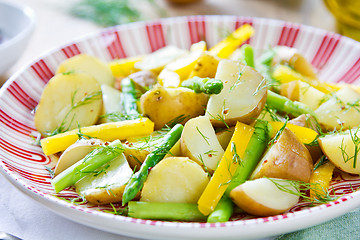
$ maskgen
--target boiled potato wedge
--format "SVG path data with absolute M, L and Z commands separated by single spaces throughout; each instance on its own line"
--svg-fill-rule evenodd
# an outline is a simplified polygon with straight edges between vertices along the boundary
M 360 114 L 359 109 L 360 93 L 356 92 L 353 88 L 347 86 L 334 93 L 336 94 L 330 96 L 329 99 L 322 104 L 320 106 L 315 112 L 317 116 L 319 122 L 325 129 L 330 131 L 335 129 L 340 130 L 349 129 L 354 128 L 360 125 Z
M 105 84 L 110 86 L 114 86 L 115 79 L 110 68 L 107 64 L 96 57 L 84 54 L 80 54 L 70 58 L 61 63 L 58 68 L 56 72 L 57 73 L 80 72 L 86 73 L 92 76 L 97 80 L 100 85 Z
M 101 123 L 110 122 L 109 118 L 108 118 L 111 113 L 120 112 L 122 112 L 121 96 L 121 92 L 113 87 L 111 87 L 107 85 L 101 85 L 103 103 L 102 114 L 103 117 L 100 119 Z
M 295 205 L 299 200 L 299 196 L 291 193 L 298 192 L 297 188 L 289 183 L 289 181 L 279 179 L 259 178 L 259 179 L 247 181 L 235 188 L 230 192 L 230 196 L 234 203 L 243 210 L 248 213 L 257 216 L 268 216 L 280 214 L 285 212 Z M 283 188 L 287 190 L 285 191 L 280 189 L 277 185 L 281 186 Z
M 276 55 L 273 60 L 273 64 L 279 63 L 288 65 L 295 69 L 296 71 L 305 76 L 311 78 L 316 79 L 317 77 L 315 70 L 308 60 L 301 54 L 299 53 L 297 49 L 288 47 L 286 46 L 278 46 L 274 48 Z
M 56 165 L 54 172 L 54 176 L 58 175 L 60 173 L 69 167 L 77 162 L 82 159 L 96 147 L 102 145 L 104 142 L 99 139 L 80 139 L 65 150 L 61 155 Z
M 209 181 L 209 178 L 207 174 L 200 165 L 189 159 L 184 157 L 170 157 L 164 159 L 153 168 L 151 170 L 147 179 L 144 184 L 141 194 L 140 201 L 157 202 L 168 202 L 191 203 L 196 203 Z
M 101 168 L 97 170 L 92 174 L 89 174 L 75 184 L 76 190 L 80 196 L 84 197 L 87 201 L 94 204 L 101 205 L 110 203 L 119 202 L 122 200 L 122 195 L 126 184 L 132 175 L 133 171 L 129 166 L 124 154 L 121 154 L 120 156 L 112 160 L 107 164 Z
M 208 100 L 208 96 L 204 94 L 196 94 L 193 90 L 186 88 L 178 87 L 180 88 L 171 88 L 155 87 L 147 92 L 141 96 L 140 100 L 141 104 L 141 108 L 144 115 L 149 117 L 155 124 L 155 128 L 156 130 L 160 129 L 171 122 L 176 120 L 180 120 L 179 122 L 183 124 L 189 119 L 204 114 L 205 110 L 204 110 Z
M 92 125 L 96 123 L 101 112 L 102 107 L 101 90 L 100 86 L 95 78 L 87 74 L 73 72 L 75 73 L 61 74 L 56 74 L 48 83 L 45 87 L 41 96 L 40 101 L 37 107 L 34 118 L 35 127 L 41 134 L 45 135 L 57 129 L 64 131 L 75 129 L 80 125 L 82 127 Z
M 278 139 L 273 144 L 265 153 L 250 178 L 251 179 L 264 178 L 262 177 L 276 178 L 309 182 L 311 173 L 313 168 L 313 162 L 310 154 L 306 147 L 299 141 L 295 134 L 291 132 L 288 128 L 285 128 Z
M 185 125 L 180 139 L 181 145 L 181 150 L 183 155 L 186 156 L 195 161 L 202 166 L 204 166 L 205 170 L 212 172 L 216 169 L 218 163 L 221 159 L 224 153 L 224 151 L 217 138 L 213 127 L 211 124 L 210 119 L 206 116 L 200 116 L 195 118 L 190 119 Z
M 217 127 L 234 126 L 238 120 L 239 121 L 248 124 L 253 122 L 258 117 L 265 105 L 267 96 L 267 88 L 263 76 L 252 68 L 235 62 L 230 60 L 220 60 L 215 78 L 221 80 L 224 86 L 223 90 L 218 95 L 211 95 L 208 102 L 206 110 L 206 115 L 210 117 L 212 124 Z
M 154 52 L 147 55 L 141 60 L 135 63 L 134 67 L 137 69 L 142 70 L 151 71 L 157 75 L 165 66 L 171 62 L 187 53 L 187 51 L 179 48 L 175 46 L 170 45 L 165 47 L 161 48 Z
M 210 78 L 214 78 L 216 74 L 217 68 L 218 65 L 220 60 L 217 56 L 213 55 L 206 51 L 201 54 L 201 55 L 198 59 L 191 72 L 189 76 L 189 78 L 195 77 L 195 76 L 203 78 L 209 77 Z
M 359 142 L 360 143 L 359 136 L 360 138 L 360 133 L 357 128 L 352 130 L 348 130 L 344 132 L 336 134 L 327 135 L 323 136 L 318 139 L 319 144 L 323 152 L 327 157 L 336 167 L 345 172 L 353 174 L 360 174 L 360 164 L 359 159 L 358 152 L 355 152 L 355 149 L 360 150 Z

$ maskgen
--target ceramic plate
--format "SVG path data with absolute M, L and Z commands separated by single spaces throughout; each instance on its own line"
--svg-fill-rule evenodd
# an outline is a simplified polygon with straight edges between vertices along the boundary
M 50 184 L 50 175 L 46 167 L 52 168 L 55 166 L 48 157 L 44 156 L 39 146 L 35 144 L 34 138 L 37 134 L 33 120 L 33 111 L 37 104 L 44 86 L 54 74 L 58 65 L 64 60 L 80 53 L 86 53 L 100 58 L 104 61 L 149 53 L 170 44 L 187 49 L 194 43 L 204 39 L 210 47 L 238 27 L 246 23 L 251 24 L 257 33 L 248 41 L 258 51 L 277 45 L 283 45 L 297 48 L 310 61 L 317 71 L 320 79 L 335 83 L 342 82 L 356 84 L 360 83 L 360 43 L 339 35 L 311 27 L 276 20 L 230 16 L 190 16 L 135 23 L 108 28 L 95 34 L 89 35 L 54 49 L 14 75 L 0 90 L 0 148 L 1 172 L 21 191 L 45 205 L 58 214 L 77 222 L 96 228 L 115 233 L 129 236 L 156 239 L 233 239 L 266 237 L 297 230 L 318 224 L 344 214 L 360 205 L 360 192 L 354 192 L 360 185 L 360 177 L 336 172 L 331 190 L 341 197 L 337 200 L 323 205 L 312 207 L 300 202 L 287 213 L 271 217 L 255 218 L 242 214 L 235 215 L 228 223 L 190 223 L 144 220 L 121 216 L 108 213 L 109 207 L 95 207 L 81 203 L 73 189 L 68 189 L 56 195 Z

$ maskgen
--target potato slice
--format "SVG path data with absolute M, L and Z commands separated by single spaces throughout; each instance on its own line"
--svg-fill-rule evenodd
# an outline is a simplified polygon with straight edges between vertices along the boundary
M 191 203 L 196 203 L 209 181 L 209 178 L 206 172 L 195 162 L 185 157 L 170 157 L 164 159 L 153 168 L 151 170 L 147 179 L 144 184 L 141 194 L 140 201 L 157 202 L 168 202 Z
M 189 119 L 204 114 L 205 110 L 205 106 L 208 100 L 208 96 L 204 94 L 196 94 L 193 90 L 186 88 L 181 87 L 177 88 L 171 88 L 155 87 L 147 92 L 141 96 L 140 100 L 141 104 L 141 108 L 144 115 L 148 116 L 155 124 L 155 129 L 157 130 L 163 128 L 167 124 L 176 120 L 183 124 Z
M 124 154 L 121 154 L 120 156 L 112 160 L 107 164 L 99 169 L 93 174 L 88 175 L 79 181 L 75 184 L 76 190 L 80 196 L 82 196 L 91 203 L 100 205 L 105 204 L 116 202 L 120 202 L 122 199 L 122 195 L 126 184 L 132 175 L 133 171 L 129 166 Z
M 78 128 L 79 124 L 82 127 L 92 125 L 96 123 L 101 112 L 102 105 L 101 92 L 100 86 L 95 78 L 87 74 L 73 72 L 75 73 L 63 74 L 58 74 L 51 78 L 47 85 L 45 86 L 35 113 L 34 122 L 37 130 L 44 135 L 61 127 L 64 131 Z
M 156 74 L 157 74 L 169 63 L 187 53 L 187 51 L 179 48 L 175 46 L 169 45 L 158 50 L 145 56 L 143 59 L 135 63 L 135 68 L 142 70 L 152 71 Z
M 121 96 L 121 92 L 113 87 L 111 87 L 107 85 L 101 85 L 103 103 L 102 114 L 106 117 L 104 117 L 100 119 L 101 123 L 112 122 L 110 121 L 109 121 L 106 115 L 111 113 L 118 112 L 122 112 Z
M 214 130 L 208 117 L 206 116 L 200 116 L 189 120 L 185 125 L 180 139 L 181 145 L 181 150 L 183 155 L 186 156 L 195 161 L 202 166 L 204 166 L 205 170 L 212 172 L 216 169 L 218 163 L 222 157 L 224 153 L 224 151 L 217 138 Z
M 115 79 L 109 66 L 99 59 L 93 56 L 88 55 L 84 54 L 80 54 L 70 58 L 61 63 L 58 68 L 56 72 L 57 73 L 79 72 L 83 72 L 88 74 L 92 76 L 97 80 L 100 85 L 105 84 L 110 86 L 114 86 Z
M 82 139 L 77 141 L 77 142 L 73 144 L 64 151 L 60 157 L 56 165 L 54 173 L 55 176 L 62 172 L 63 171 L 83 158 L 94 149 L 94 147 L 101 145 L 104 142 L 99 139 L 90 139 L 88 140 Z
M 276 53 L 276 57 L 274 59 L 274 64 L 276 64 L 276 62 L 285 63 L 292 67 L 293 68 L 298 72 L 303 75 L 310 78 L 317 79 L 317 76 L 313 67 L 302 54 L 300 54 L 296 48 L 292 48 L 285 46 L 278 46 L 274 48 L 274 49 Z
M 239 121 L 248 124 L 254 121 L 260 114 L 266 102 L 267 94 L 267 88 L 265 85 L 264 77 L 262 75 L 252 68 L 235 62 L 230 60 L 220 60 L 215 78 L 220 79 L 223 83 L 224 87 L 220 94 L 210 96 L 206 110 L 206 115 L 209 116 L 211 121 L 214 126 L 225 127 L 226 125 L 233 126 Z
M 318 139 L 319 144 L 323 152 L 332 163 L 339 169 L 348 173 L 356 174 L 360 174 L 360 167 L 359 156 L 360 145 L 359 147 L 360 142 L 359 138 L 360 136 L 360 132 L 356 129 L 352 129 L 341 133 L 323 136 Z M 357 151 L 354 150 L 357 149 Z
M 319 122 L 324 128 L 328 130 L 341 129 L 350 129 L 356 127 L 360 125 L 360 114 L 359 110 L 360 104 L 360 93 L 356 92 L 353 88 L 346 86 L 338 91 L 333 95 L 325 102 L 315 111 Z
M 260 178 L 255 180 L 247 181 L 235 188 L 230 192 L 230 196 L 235 204 L 248 213 L 253 215 L 260 216 L 268 216 L 280 214 L 287 211 L 296 204 L 299 200 L 299 196 L 292 193 L 297 191 L 296 187 L 291 185 L 286 181 L 279 179 Z M 281 186 L 287 190 L 280 190 L 277 185 Z
M 250 178 L 253 179 L 265 177 L 285 179 L 302 181 L 309 182 L 313 166 L 312 158 L 309 152 L 305 146 L 299 141 L 295 134 L 291 132 L 288 128 L 285 128 L 280 136 L 271 147 L 267 150 L 254 171 Z
M 211 54 L 207 51 L 206 51 L 202 53 L 202 54 L 198 59 L 194 67 L 189 76 L 189 78 L 195 77 L 195 76 L 203 78 L 209 77 L 210 78 L 214 78 L 216 74 L 217 67 L 219 63 L 220 59 L 216 56 Z

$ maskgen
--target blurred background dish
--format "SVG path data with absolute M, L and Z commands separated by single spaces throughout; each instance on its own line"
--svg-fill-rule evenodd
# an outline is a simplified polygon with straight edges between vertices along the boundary
M 11 2 L 0 1 L 0 75 L 2 74 L 17 61 L 24 51 L 29 42 L 29 38 L 34 29 L 35 23 L 35 18 L 34 13 L 31 8 L 27 7 L 23 5 L 15 4 Z

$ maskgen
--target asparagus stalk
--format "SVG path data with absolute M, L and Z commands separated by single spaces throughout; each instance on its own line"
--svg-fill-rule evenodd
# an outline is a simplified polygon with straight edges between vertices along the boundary
M 227 188 L 226 193 L 227 197 L 229 195 L 230 191 L 247 180 L 257 165 L 261 157 L 267 146 L 269 139 L 269 129 L 267 121 L 261 121 L 257 120 L 254 127 L 255 129 L 246 149 L 243 157 L 240 161 L 239 167 L 237 168 L 233 177 Z
M 162 139 L 159 145 L 159 147 L 152 152 L 147 156 L 145 160 L 142 164 L 138 172 L 133 174 L 126 186 L 123 194 L 122 203 L 124 206 L 128 202 L 135 198 L 137 194 L 142 188 L 144 183 L 147 178 L 148 174 L 150 168 L 154 167 L 158 162 L 160 162 L 169 151 L 176 143 L 180 139 L 183 128 L 182 124 L 176 124 Z
M 146 202 L 130 201 L 128 204 L 128 216 L 136 218 L 147 219 L 167 220 L 176 221 L 205 221 L 206 217 L 197 209 L 197 204 L 185 203 L 174 203 Z
M 122 101 L 123 110 L 124 114 L 128 115 L 133 116 L 137 118 L 141 116 L 137 109 L 137 91 L 135 85 L 135 84 L 131 79 L 126 77 L 127 78 L 122 79 L 121 84 L 122 97 L 121 101 Z
M 228 196 L 224 195 L 221 199 L 213 212 L 208 216 L 207 221 L 208 222 L 212 223 L 217 222 L 225 222 L 229 220 L 233 213 L 234 209 L 234 205 L 232 201 Z
M 241 48 L 243 52 L 244 60 L 244 61 L 248 67 L 249 66 L 255 68 L 254 53 L 252 46 L 251 46 L 247 44 L 246 44 L 241 47 Z
M 219 94 L 223 88 L 223 84 L 221 80 L 210 78 L 206 78 L 194 77 L 189 79 L 182 82 L 181 86 L 184 87 L 189 88 L 193 90 L 197 93 L 215 94 Z
M 295 116 L 296 117 L 301 115 L 302 114 L 309 114 L 315 117 L 317 117 L 316 116 L 315 112 L 306 105 L 302 103 L 296 101 L 292 101 L 289 99 L 285 97 L 275 93 L 269 90 L 268 92 L 267 99 L 266 103 L 272 108 L 276 109 L 283 112 L 289 113 Z
M 51 182 L 54 188 L 57 193 L 61 191 L 67 187 L 74 185 L 78 181 L 88 174 L 93 172 L 97 169 L 113 159 L 121 154 L 124 150 L 123 146 L 119 140 L 116 140 L 109 144 L 109 145 L 96 148 L 81 160 L 65 170 L 55 177 Z

